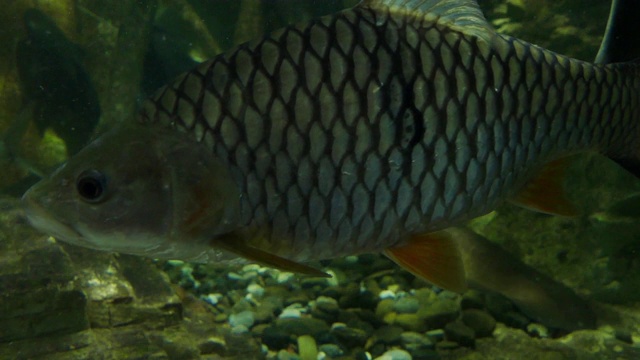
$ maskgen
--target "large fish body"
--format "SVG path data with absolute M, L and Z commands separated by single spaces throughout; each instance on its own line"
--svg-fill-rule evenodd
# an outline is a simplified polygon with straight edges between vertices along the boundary
M 101 249 L 199 261 L 219 261 L 238 254 L 273 265 L 386 250 L 402 264 L 404 255 L 393 252 L 418 238 L 488 212 L 508 199 L 548 212 L 564 214 L 571 212 L 556 198 L 530 196 L 533 188 L 527 185 L 546 165 L 570 154 L 594 150 L 621 161 L 638 159 L 640 75 L 636 64 L 593 64 L 569 58 L 491 30 L 474 1 L 385 1 L 365 1 L 354 8 L 304 24 L 288 27 L 208 61 L 163 88 L 147 102 L 137 122 L 102 136 L 48 179 L 25 194 L 28 214 L 34 225 L 66 240 Z

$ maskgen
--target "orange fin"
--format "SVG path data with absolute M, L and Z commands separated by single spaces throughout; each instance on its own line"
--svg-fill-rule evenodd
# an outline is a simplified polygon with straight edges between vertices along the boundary
M 413 274 L 426 280 L 438 286 L 448 290 L 460 293 L 464 292 L 466 289 L 465 273 L 462 258 L 456 244 L 451 235 L 446 230 L 432 233 L 412 236 L 407 245 L 387 249 L 383 253 L 399 265 Z
M 212 242 L 212 246 L 220 248 L 236 254 L 252 261 L 263 264 L 270 267 L 311 276 L 320 277 L 330 277 L 332 276 L 322 271 L 309 266 L 292 261 L 267 252 L 257 248 L 246 245 L 243 241 L 232 235 L 230 236 L 217 238 Z
M 562 182 L 564 178 L 564 172 L 568 163 L 567 158 L 562 158 L 551 162 L 545 165 L 537 176 L 527 183 L 523 189 L 514 197 L 510 199 L 510 202 L 522 207 L 539 212 L 554 215 L 567 216 L 572 217 L 578 214 L 576 209 L 566 197 Z

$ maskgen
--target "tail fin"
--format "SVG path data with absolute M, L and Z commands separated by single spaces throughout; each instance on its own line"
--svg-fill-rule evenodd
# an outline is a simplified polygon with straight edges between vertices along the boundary
M 625 62 L 636 61 L 640 59 L 640 32 L 640 21 L 637 20 L 640 13 L 640 1 L 636 0 L 613 0 L 607 26 L 600 49 L 597 55 L 595 62 L 601 64 Z
M 637 20 L 640 13 L 640 1 L 636 0 L 613 0 L 605 33 L 600 48 L 596 57 L 595 62 L 599 64 L 621 63 L 628 62 L 636 62 L 640 61 L 640 31 L 640 21 Z M 629 156 L 625 157 L 613 157 L 612 159 L 627 171 L 639 178 L 640 178 L 640 158 L 636 156 Z

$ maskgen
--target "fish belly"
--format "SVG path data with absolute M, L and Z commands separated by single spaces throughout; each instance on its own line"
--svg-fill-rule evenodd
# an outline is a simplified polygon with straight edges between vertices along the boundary
M 145 104 L 141 119 L 148 123 L 172 126 L 189 134 L 212 149 L 212 154 L 227 164 L 240 190 L 243 222 L 256 239 L 256 245 L 292 259 L 307 260 L 380 250 L 402 242 L 409 234 L 434 231 L 485 213 L 518 190 L 542 164 L 563 155 L 587 149 L 603 150 L 608 144 L 626 141 L 623 124 L 637 115 L 637 101 L 631 95 L 635 80 L 624 76 L 624 68 L 597 66 L 560 56 L 530 44 L 496 34 L 481 38 L 430 18 L 357 7 L 307 24 L 288 27 L 210 60 L 166 86 Z

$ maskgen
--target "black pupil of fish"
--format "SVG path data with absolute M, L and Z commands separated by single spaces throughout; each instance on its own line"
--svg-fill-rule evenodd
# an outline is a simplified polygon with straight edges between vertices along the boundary
M 86 200 L 91 201 L 95 201 L 99 200 L 102 196 L 104 192 L 104 176 L 100 173 L 96 171 L 89 171 L 80 175 L 78 179 L 76 184 L 77 190 L 80 196 Z

